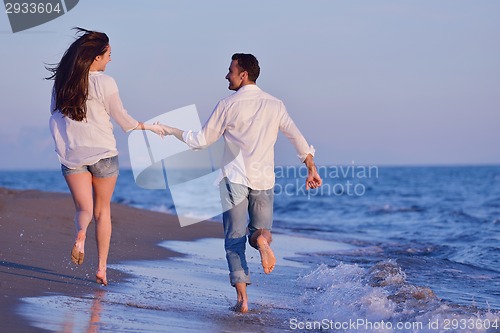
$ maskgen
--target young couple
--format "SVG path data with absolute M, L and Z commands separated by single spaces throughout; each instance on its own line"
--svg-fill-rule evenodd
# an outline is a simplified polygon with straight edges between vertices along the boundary
M 54 79 L 54 87 L 52 95 L 50 127 L 63 173 L 73 198 L 75 206 L 76 239 L 71 252 L 72 261 L 76 264 L 82 264 L 84 257 L 84 248 L 87 229 L 92 219 L 96 221 L 96 235 L 98 254 L 97 283 L 107 285 L 106 269 L 111 233 L 110 203 L 119 171 L 116 145 L 111 122 L 111 117 L 126 132 L 133 130 L 149 130 L 159 135 L 173 135 L 193 149 L 205 148 L 216 141 L 222 136 L 228 145 L 238 148 L 239 154 L 223 167 L 220 185 L 226 256 L 228 262 L 230 282 L 237 292 L 236 312 L 248 312 L 248 300 L 246 288 L 251 282 L 245 255 L 245 248 L 247 237 L 250 245 L 259 251 L 264 272 L 268 274 L 273 271 L 276 261 L 270 246 L 272 238 L 274 172 L 265 173 L 261 170 L 274 170 L 274 147 L 279 131 L 283 132 L 297 149 L 299 159 L 308 167 L 307 189 L 321 187 L 322 180 L 318 174 L 313 160 L 314 148 L 308 144 L 288 114 L 282 101 L 262 91 L 256 84 L 260 71 L 258 61 L 252 54 L 233 54 L 226 78 L 229 82 L 229 89 L 236 92 L 220 101 L 200 132 L 185 131 L 162 124 L 144 124 L 131 117 L 123 107 L 115 80 L 103 73 L 110 59 L 111 49 L 108 37 L 103 33 L 77 28 L 79 36 L 71 45 L 57 65 L 48 69 L 53 73 L 48 79 Z

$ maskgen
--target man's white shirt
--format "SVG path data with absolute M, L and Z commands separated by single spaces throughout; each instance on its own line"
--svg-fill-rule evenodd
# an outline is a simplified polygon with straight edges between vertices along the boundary
M 233 94 L 219 101 L 210 117 L 200 131 L 195 132 L 191 130 L 183 132 L 183 139 L 191 149 L 201 149 L 207 147 L 223 136 L 226 144 L 226 157 L 231 156 L 224 165 L 221 171 L 220 179 L 227 177 L 231 182 L 244 185 L 256 190 L 265 190 L 273 188 L 275 183 L 274 164 L 274 147 L 280 130 L 289 139 L 296 149 L 299 159 L 303 162 L 309 153 L 314 156 L 314 147 L 309 145 L 289 115 L 282 101 L 263 91 L 257 85 L 251 84 L 242 87 Z M 234 156 L 228 151 L 233 150 Z

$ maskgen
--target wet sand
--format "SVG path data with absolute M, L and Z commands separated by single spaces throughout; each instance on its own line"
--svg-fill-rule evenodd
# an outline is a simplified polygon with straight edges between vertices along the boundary
M 94 277 L 97 264 L 97 256 L 94 235 L 94 223 L 89 227 L 86 244 L 85 260 L 82 266 L 77 266 L 70 262 L 70 251 L 74 241 L 74 226 L 73 222 L 74 208 L 71 197 L 67 194 L 51 193 L 36 191 L 19 191 L 0 188 L 0 322 L 4 332 L 39 332 L 44 330 L 30 326 L 26 319 L 17 313 L 21 298 L 48 295 L 61 295 L 81 297 L 97 293 L 106 288 L 97 284 Z M 125 261 L 160 260 L 181 255 L 156 244 L 166 240 L 177 240 L 186 241 L 209 237 L 214 238 L 222 238 L 222 227 L 218 223 L 204 222 L 181 228 L 175 216 L 138 209 L 112 203 L 112 214 L 113 232 L 108 263 L 112 265 Z M 129 276 L 117 270 L 108 269 L 108 281 L 111 286 L 124 283 Z

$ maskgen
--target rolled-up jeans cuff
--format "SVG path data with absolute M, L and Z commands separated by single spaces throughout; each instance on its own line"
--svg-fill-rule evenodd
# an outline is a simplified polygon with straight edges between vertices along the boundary
M 241 270 L 240 271 L 236 271 L 232 272 L 229 273 L 229 277 L 231 285 L 234 287 L 236 283 L 245 283 L 250 286 L 251 282 L 249 273 L 245 273 L 245 271 Z

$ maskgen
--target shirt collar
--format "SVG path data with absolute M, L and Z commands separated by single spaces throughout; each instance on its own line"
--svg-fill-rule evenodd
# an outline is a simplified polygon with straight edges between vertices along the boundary
M 242 91 L 251 90 L 262 90 L 255 84 L 248 84 L 238 89 L 238 92 Z

